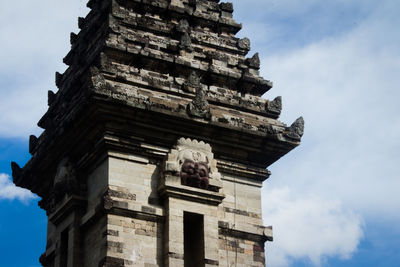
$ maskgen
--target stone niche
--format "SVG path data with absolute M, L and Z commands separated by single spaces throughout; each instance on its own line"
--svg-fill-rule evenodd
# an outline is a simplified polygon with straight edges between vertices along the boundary
M 168 153 L 162 169 L 160 184 L 158 191 L 165 204 L 165 231 L 164 250 L 166 255 L 165 266 L 183 267 L 188 266 L 209 266 L 209 263 L 219 263 L 218 207 L 226 196 L 222 192 L 222 186 L 221 175 L 218 171 L 216 162 L 210 145 L 202 141 L 180 138 L 175 146 Z
M 212 152 L 212 149 L 210 145 L 202 141 L 180 138 L 177 143 L 177 144 L 170 152 L 165 163 L 164 172 L 164 177 L 169 177 L 169 179 L 180 180 L 181 185 L 192 187 L 215 192 L 219 192 L 222 186 L 221 176 L 216 167 L 217 163 Z

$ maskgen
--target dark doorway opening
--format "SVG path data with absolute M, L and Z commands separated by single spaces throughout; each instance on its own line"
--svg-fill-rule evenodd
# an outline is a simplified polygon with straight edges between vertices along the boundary
M 67 267 L 68 265 L 68 257 L 69 235 L 69 229 L 67 228 L 61 233 L 61 237 L 60 254 L 60 267 Z
M 204 219 L 203 215 L 188 212 L 184 212 L 184 267 L 205 267 L 204 260 L 205 255 L 204 248 Z

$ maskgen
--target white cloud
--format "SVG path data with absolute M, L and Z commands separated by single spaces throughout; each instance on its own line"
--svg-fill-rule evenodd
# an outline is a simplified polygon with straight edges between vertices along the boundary
M 363 236 L 362 223 L 361 217 L 344 208 L 338 201 L 328 201 L 319 197 L 310 195 L 296 196 L 293 191 L 287 187 L 267 190 L 263 201 L 264 221 L 268 224 L 274 225 L 274 243 L 267 243 L 266 250 L 267 266 L 280 267 L 289 266 L 292 260 L 306 260 L 317 266 L 321 265 L 327 257 L 338 257 L 346 259 L 350 257 L 355 252 L 360 241 Z
M 36 198 L 34 194 L 33 194 L 29 191 L 25 189 L 17 187 L 11 182 L 10 177 L 6 174 L 0 174 L 0 200 L 13 200 L 17 199 L 18 200 L 25 203 L 28 201 Z
M 315 192 L 329 199 L 341 199 L 345 204 L 367 216 L 379 218 L 399 217 L 400 197 L 397 191 L 400 186 L 398 177 L 400 156 L 398 152 L 400 148 L 400 122 L 398 101 L 400 94 L 397 88 L 400 81 L 400 40 L 396 25 L 400 25 L 400 20 L 389 10 L 385 12 L 378 10 L 376 14 L 361 25 L 339 38 L 330 38 L 290 52 L 263 58 L 263 75 L 275 81 L 275 89 L 268 94 L 273 98 L 276 94 L 283 95 L 284 106 L 282 120 L 290 123 L 300 115 L 305 116 L 306 128 L 302 144 L 296 151 L 281 160 L 271 168 L 275 174 L 270 181 L 271 185 L 278 186 L 290 184 L 296 187 L 296 195 L 305 192 Z
M 272 175 L 264 190 L 264 202 L 265 223 L 274 226 L 274 242 L 268 245 L 267 257 L 271 266 L 289 266 L 294 259 L 307 259 L 316 266 L 330 256 L 346 258 L 357 252 L 357 246 L 362 236 L 362 220 L 366 219 L 371 225 L 384 222 L 394 226 L 386 231 L 398 231 L 400 200 L 399 190 L 400 156 L 400 116 L 398 83 L 400 85 L 400 44 L 398 6 L 397 1 L 383 1 L 366 17 L 356 17 L 358 23 L 343 32 L 311 41 L 304 46 L 280 50 L 274 54 L 263 47 L 255 47 L 262 57 L 261 71 L 264 77 L 273 81 L 275 86 L 265 97 L 272 99 L 279 94 L 283 96 L 283 111 L 281 120 L 289 124 L 302 114 L 305 118 L 306 126 L 302 144 L 271 167 Z M 264 31 L 259 24 L 260 32 Z

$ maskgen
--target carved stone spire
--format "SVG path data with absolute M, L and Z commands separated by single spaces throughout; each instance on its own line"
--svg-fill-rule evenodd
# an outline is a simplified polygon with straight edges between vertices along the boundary
M 86 17 L 78 19 L 79 33 L 71 34 L 71 49 L 63 60 L 69 67 L 62 73 L 56 73 L 57 92 L 48 92 L 49 108 L 38 124 L 45 131 L 39 136 L 30 138 L 31 160 L 22 168 L 12 162 L 12 172 L 15 184 L 28 189 L 42 199 L 39 204 L 49 215 L 47 246 L 41 260 L 42 266 L 121 266 L 125 265 L 178 267 L 203 265 L 226 266 L 245 262 L 247 266 L 265 266 L 264 242 L 272 239 L 271 229 L 263 226 L 260 204 L 262 182 L 270 176 L 268 167 L 299 144 L 304 131 L 304 122 L 301 117 L 289 127 L 278 120 L 282 107 L 281 96 L 269 101 L 262 97 L 273 86 L 272 82 L 260 76 L 260 58 L 257 52 L 247 59 L 251 40 L 235 36 L 242 26 L 233 19 L 233 5 L 215 0 L 103 0 L 89 0 L 87 5 L 91 10 Z M 237 246 L 252 248 L 245 251 L 238 251 L 234 261 L 223 256 L 232 250 L 231 240 L 236 240 Z

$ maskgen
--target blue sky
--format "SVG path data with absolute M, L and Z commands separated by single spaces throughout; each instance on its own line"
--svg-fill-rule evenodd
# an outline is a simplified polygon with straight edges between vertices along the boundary
M 397 267 L 400 261 L 400 178 L 400 119 L 399 115 L 400 53 L 400 16 L 400 2 L 396 0 L 265 0 L 234 0 L 235 18 L 244 25 L 238 36 L 251 38 L 253 48 L 249 55 L 260 52 L 262 77 L 274 81 L 274 88 L 264 96 L 270 100 L 281 94 L 283 98 L 282 121 L 289 124 L 302 114 L 305 118 L 306 128 L 301 146 L 271 166 L 272 176 L 263 187 L 263 208 L 265 225 L 274 225 L 274 242 L 267 244 L 268 267 L 328 266 Z M 41 134 L 36 124 L 46 109 L 47 90 L 56 90 L 54 83 L 54 72 L 65 70 L 62 59 L 69 50 L 69 31 L 77 32 L 77 16 L 84 16 L 87 11 L 84 0 L 47 0 L 39 1 L 23 0 L 17 5 L 5 0 L 0 0 L 0 95 L 0 240 L 8 240 L 1 244 L 3 266 L 39 266 L 38 258 L 45 248 L 45 213 L 37 207 L 38 199 L 27 192 L 14 187 L 10 181 L 10 160 L 23 164 L 28 160 L 28 138 L 30 134 Z

